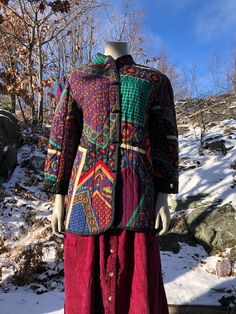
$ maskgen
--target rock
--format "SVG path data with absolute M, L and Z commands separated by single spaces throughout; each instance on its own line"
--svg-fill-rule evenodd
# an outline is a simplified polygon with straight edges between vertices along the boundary
M 212 245 L 217 248 L 222 249 L 220 250 L 234 246 L 236 243 L 236 232 L 234 232 L 233 228 L 235 228 L 236 230 L 236 226 L 235 223 L 233 227 L 233 225 L 229 223 L 230 224 L 224 224 L 226 228 L 225 230 L 218 230 L 216 233 L 215 237 L 212 242 Z M 229 229 L 227 231 L 227 227 L 228 225 Z M 235 237 L 233 239 L 233 235 L 234 233 Z M 224 218 L 223 220 L 225 220 Z
M 216 264 L 216 274 L 220 277 L 226 277 L 231 276 L 232 270 L 232 263 L 227 259 L 221 259 L 223 260 L 218 260 Z
M 5 148 L 5 147 L 1 141 L 1 137 L 0 140 L 0 163 L 2 159 L 4 154 Z
M 2 115 L 8 117 L 11 121 L 16 123 L 17 125 L 18 123 L 18 121 L 16 117 L 10 112 L 6 110 L 2 109 L 0 109 L 0 115 Z
M 207 121 L 206 127 L 218 126 L 220 122 L 225 119 L 232 119 L 236 114 L 236 94 L 221 94 L 223 95 L 212 96 L 201 98 L 198 97 L 193 99 L 189 98 L 183 99 L 185 100 L 176 101 L 176 112 L 178 124 L 179 126 L 185 125 L 189 118 L 192 124 L 196 124 L 201 125 Z
M 236 246 L 232 248 L 229 253 L 229 258 L 232 262 L 236 262 Z
M 7 111 L 0 108 L 0 182 L 9 179 L 17 163 L 17 146 L 19 141 L 20 135 L 20 128 L 17 120 L 14 115 Z
M 182 135 L 188 132 L 189 132 L 189 126 L 183 125 L 178 125 L 178 131 L 179 135 Z
M 204 142 L 203 147 L 204 149 L 208 149 L 212 151 L 221 151 L 224 156 L 227 152 L 227 150 L 225 146 L 225 140 L 221 139 L 220 140 L 216 140 L 209 142 L 211 141 L 206 141 Z
M 0 239 L 0 254 L 2 254 L 8 251 L 8 249 L 5 245 L 5 241 L 6 242 L 3 236 L 1 236 Z
M 180 163 L 179 168 L 181 172 L 181 170 L 185 171 L 187 170 L 196 168 L 202 166 L 202 162 L 199 160 L 195 160 L 188 157 L 184 157 L 180 158 Z
M 14 170 L 14 169 L 17 164 L 17 151 L 15 146 L 11 145 L 7 146 L 7 147 L 2 155 L 0 169 L 0 177 L 6 179 L 10 178 L 11 175 Z
M 171 222 L 170 226 L 171 232 L 173 232 L 179 234 L 188 234 L 188 226 L 186 222 L 185 217 L 181 216 L 176 218 L 171 219 Z
M 196 246 L 197 242 L 193 235 L 189 232 L 185 219 L 183 216 L 181 216 L 176 218 L 172 218 L 170 224 L 170 230 L 165 234 L 159 237 L 159 241 L 161 250 L 164 251 L 170 251 L 176 254 L 179 253 L 181 247 L 181 243 L 186 243 L 191 246 Z
M 234 145 L 228 141 L 223 139 L 221 135 L 216 135 L 218 136 L 208 138 L 204 140 L 202 148 L 204 149 L 208 149 L 212 151 L 221 151 L 223 155 L 226 155 L 227 151 L 232 149 L 233 147 L 234 149 Z
M 42 170 L 44 169 L 45 160 L 45 157 L 37 156 L 38 155 L 34 155 L 29 158 L 25 160 L 22 162 L 22 166 L 32 170 L 37 170 L 35 171 Z
M 181 199 L 177 199 L 177 206 L 175 210 L 178 211 L 186 210 L 190 208 L 203 208 L 203 206 L 204 206 L 202 202 L 207 198 L 209 194 L 205 193 L 200 193 L 196 195 L 190 195 L 186 197 L 182 197 Z
M 236 160 L 234 160 L 230 165 L 231 168 L 235 170 L 236 170 Z
M 220 207 L 211 208 L 209 211 L 205 208 L 198 208 L 193 211 L 186 217 L 186 221 L 189 229 L 198 241 L 199 240 L 203 244 L 205 244 L 208 252 L 211 253 L 211 251 L 221 252 L 236 245 L 236 223 L 235 218 L 236 212 L 231 204 L 226 204 Z
M 8 145 L 9 144 L 13 144 L 17 143 L 18 140 L 20 135 L 20 129 L 16 119 L 12 114 L 4 110 L 0 110 L 0 140 L 4 146 Z

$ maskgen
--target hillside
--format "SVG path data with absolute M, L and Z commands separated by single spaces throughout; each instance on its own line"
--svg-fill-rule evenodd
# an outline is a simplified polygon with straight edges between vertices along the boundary
M 179 137 L 180 159 L 180 191 L 178 195 L 172 195 L 169 199 L 172 211 L 172 226 L 168 235 L 161 238 L 161 252 L 164 281 L 169 304 L 208 304 L 219 305 L 226 299 L 226 306 L 234 306 L 236 296 L 236 265 L 232 263 L 231 275 L 219 278 L 217 270 L 217 261 L 221 261 L 229 257 L 230 247 L 220 252 L 216 245 L 211 251 L 205 244 L 197 241 L 193 234 L 189 235 L 190 227 L 182 228 L 182 224 L 188 221 L 190 214 L 199 209 L 206 212 L 225 206 L 230 206 L 235 212 L 236 206 L 236 131 L 235 98 L 230 100 L 225 96 L 214 106 L 214 113 L 219 119 L 213 118 L 213 110 L 209 113 L 211 121 L 207 125 L 204 132 L 204 138 L 201 137 L 202 128 L 196 126 L 196 120 L 191 118 L 199 111 L 193 103 L 188 114 L 193 122 L 187 124 L 181 113 L 189 111 L 187 103 L 180 103 L 176 105 L 179 124 L 181 131 Z M 43 178 L 43 166 L 46 150 L 46 131 L 34 132 L 29 128 L 22 133 L 23 144 L 18 150 L 18 164 L 9 181 L 1 185 L 0 190 L 0 303 L 2 314 L 14 314 L 17 308 L 17 313 L 41 313 L 63 313 L 63 251 L 62 240 L 55 237 L 51 234 L 50 217 L 53 206 L 52 197 L 40 191 Z M 236 228 L 236 222 L 235 217 L 233 222 Z M 223 113 L 221 105 L 226 109 Z

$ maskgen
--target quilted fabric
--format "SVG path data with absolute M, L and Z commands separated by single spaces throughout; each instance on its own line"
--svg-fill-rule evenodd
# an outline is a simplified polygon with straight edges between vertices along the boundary
M 115 59 L 98 52 L 93 58 L 92 62 L 68 70 L 62 78 L 58 88 L 57 97 L 57 104 L 52 125 L 45 164 L 44 191 L 66 195 L 65 222 L 65 230 L 82 235 L 99 234 L 112 227 L 122 228 L 139 231 L 149 231 L 154 229 L 155 221 L 155 205 L 157 192 L 178 193 L 178 137 L 172 87 L 168 77 L 154 68 L 136 64 L 130 54 Z

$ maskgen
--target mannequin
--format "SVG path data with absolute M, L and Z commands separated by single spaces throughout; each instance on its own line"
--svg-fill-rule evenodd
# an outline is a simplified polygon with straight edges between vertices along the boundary
M 105 46 L 104 53 L 98 52 L 90 63 L 67 70 L 60 80 L 57 92 L 57 102 L 51 130 L 45 167 L 45 175 L 44 190 L 55 194 L 55 201 L 51 221 L 53 233 L 64 240 L 64 276 L 65 298 L 64 308 L 67 314 L 93 314 L 97 313 L 124 314 L 148 313 L 153 314 L 168 314 L 168 306 L 165 293 L 162 275 L 159 244 L 159 236 L 169 231 L 170 215 L 168 204 L 168 194 L 178 193 L 178 137 L 172 87 L 168 77 L 156 69 L 136 63 L 128 50 L 127 43 L 108 41 Z
M 156 214 L 155 229 L 157 229 L 157 235 L 161 235 L 165 234 L 168 230 L 170 222 L 170 213 L 168 205 L 168 194 L 166 193 L 158 192 L 157 197 L 155 209 Z M 64 238 L 63 227 L 64 212 L 65 200 L 65 195 L 55 194 L 55 203 L 52 215 L 51 224 L 53 233 L 60 238 Z M 109 41 L 106 42 L 104 54 L 109 55 L 116 59 L 121 56 L 128 54 L 128 46 L 126 42 L 119 42 Z

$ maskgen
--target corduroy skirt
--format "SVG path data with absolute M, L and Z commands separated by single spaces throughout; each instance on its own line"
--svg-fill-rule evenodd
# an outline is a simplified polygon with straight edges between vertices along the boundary
M 71 314 L 168 314 L 168 309 L 162 276 L 159 243 L 158 237 L 152 232 L 136 232 L 116 228 L 108 230 L 102 234 L 93 236 L 87 236 L 77 235 L 66 232 L 64 242 L 64 284 L 65 292 L 64 313 Z

